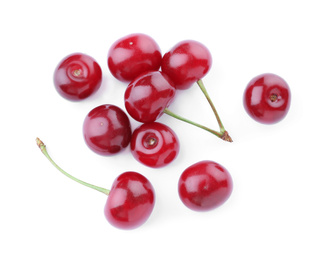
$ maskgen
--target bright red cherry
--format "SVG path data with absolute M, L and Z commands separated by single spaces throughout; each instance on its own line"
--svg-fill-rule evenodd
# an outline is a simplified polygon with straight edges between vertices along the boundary
M 161 62 L 162 57 L 160 48 L 153 38 L 147 35 L 139 33 L 128 35 L 116 41 L 110 48 L 108 54 L 108 66 L 113 76 L 119 80 L 125 82 L 129 82 L 133 80 L 138 76 L 143 73 L 149 71 L 156 71 L 160 68 Z
M 83 181 L 69 174 L 57 165 L 48 154 L 45 144 L 38 138 L 36 140 L 37 144 L 42 152 L 51 163 L 62 173 L 69 178 L 85 186 L 103 193 L 108 196 L 105 206 L 104 211 L 105 216 L 109 223 L 115 227 L 122 229 L 133 229 L 139 227 L 147 221 L 153 210 L 155 202 L 155 194 L 153 186 L 146 177 L 136 172 L 125 172 L 118 176 L 114 181 L 111 189 L 109 190 Z
M 185 170 L 180 177 L 178 187 L 179 196 L 184 205 L 192 210 L 199 211 L 207 211 L 215 208 L 223 204 L 230 196 L 232 192 L 233 184 L 232 179 L 228 171 L 221 165 L 215 162 L 206 160 L 207 161 L 201 161 L 192 165 Z
M 170 77 L 170 78 L 174 83 L 177 89 L 186 89 L 191 88 L 192 84 L 203 78 L 208 72 L 212 64 L 212 59 L 211 55 L 209 51 L 204 45 L 199 42 L 192 40 L 186 40 L 180 42 L 173 47 L 170 51 L 164 54 L 161 65 L 161 70 Z
M 145 73 L 138 77 L 128 85 L 124 95 L 125 103 L 125 107 L 130 116 L 136 120 L 143 123 L 148 122 L 152 122 L 159 118 L 164 112 L 164 109 L 168 107 L 173 101 L 175 96 L 176 90 L 174 86 L 167 76 L 163 73 L 159 71 L 154 71 Z
M 131 151 L 135 159 L 145 165 L 153 168 L 157 168 L 165 166 L 172 162 L 177 156 L 179 152 L 179 143 L 178 138 L 173 130 L 167 126 L 163 124 L 156 122 L 143 124 L 134 130 L 131 141 Z
M 102 72 L 101 68 L 97 62 L 91 57 L 85 54 L 79 53 L 75 53 L 65 57 L 57 66 L 54 72 L 54 84 L 56 89 L 61 96 L 69 100 L 74 101 L 79 101 L 84 99 L 88 97 L 94 93 L 100 88 L 102 80 Z
M 105 216 L 109 223 L 118 228 L 123 229 L 133 229 L 138 227 L 145 223 L 150 216 L 153 210 L 155 202 L 155 196 L 153 187 L 146 177 L 136 172 L 125 172 L 118 177 L 114 182 L 108 196 L 104 211 Z
M 83 133 L 85 141 L 89 148 L 93 151 L 101 155 L 112 155 L 117 153 L 121 151 L 129 145 L 131 138 L 131 127 L 130 122 L 128 117 L 123 110 L 116 106 L 107 104 L 96 107 L 89 112 L 85 118 L 83 125 Z
M 244 107 L 249 116 L 258 122 L 265 124 L 273 124 L 278 122 L 282 120 L 287 114 L 290 107 L 291 98 L 291 94 L 290 89 L 286 81 L 279 76 L 271 73 L 266 73 L 258 76 L 252 79 L 248 84 L 246 88 L 244 93 L 243 100 Z

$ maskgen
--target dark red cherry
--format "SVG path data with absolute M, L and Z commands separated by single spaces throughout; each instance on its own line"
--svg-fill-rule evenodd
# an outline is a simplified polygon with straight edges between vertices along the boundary
M 133 80 L 138 76 L 143 73 L 149 71 L 156 71 L 160 68 L 161 62 L 162 57 L 160 48 L 153 38 L 147 35 L 139 33 L 128 35 L 116 41 L 110 48 L 108 54 L 108 66 L 113 76 L 119 80 L 125 82 L 129 82 Z
M 277 75 L 270 73 L 266 73 L 258 76 L 252 79 L 248 84 L 244 92 L 243 99 L 244 107 L 249 116 L 258 122 L 265 124 L 273 124 L 278 122 L 282 120 L 287 114 L 290 107 L 291 99 L 291 94 L 290 89 L 288 85 L 284 79 Z
M 94 93 L 100 88 L 102 80 L 102 72 L 101 68 L 97 62 L 91 57 L 85 54 L 79 53 L 75 53 L 65 57 L 57 66 L 54 72 L 54 84 L 56 89 L 61 96 L 69 100 L 73 101 L 77 101 L 82 100 L 88 97 Z
M 91 110 L 85 118 L 83 125 L 83 133 L 85 141 L 89 148 L 93 151 L 101 155 L 112 155 L 117 153 L 121 151 L 129 145 L 131 137 L 131 127 L 130 122 L 128 117 L 123 110 L 114 105 L 106 104 L 97 107 Z
M 133 131 L 131 142 L 131 151 L 135 159 L 145 165 L 150 167 L 157 168 L 165 166 L 172 162 L 177 156 L 179 152 L 179 142 L 178 138 L 173 130 L 167 126 L 163 124 L 156 122 L 143 124 Z
M 155 202 L 155 193 L 152 185 L 146 177 L 136 172 L 126 172 L 118 176 L 114 181 L 110 190 L 85 182 L 69 174 L 57 165 L 48 154 L 45 144 L 37 137 L 36 141 L 41 151 L 52 164 L 56 168 L 67 177 L 85 186 L 103 193 L 108 196 L 105 206 L 104 211 L 105 216 L 111 225 L 121 229 L 134 229 L 145 223 L 150 216 L 153 210 Z
M 186 40 L 180 42 L 174 46 L 171 50 L 164 54 L 161 65 L 161 70 L 170 77 L 170 79 L 174 82 L 176 89 L 185 89 L 190 88 L 192 84 L 203 78 L 208 72 L 212 64 L 212 59 L 211 55 L 209 51 L 204 45 L 199 42 L 191 40 Z
M 117 177 L 117 178 L 114 182 L 111 189 L 105 206 L 104 213 L 109 223 L 118 228 L 125 229 L 133 229 L 138 227 L 145 223 L 150 216 L 153 210 L 155 202 L 155 196 L 153 187 L 146 177 L 136 172 L 126 172 Z
M 152 72 L 144 73 L 129 84 L 125 92 L 124 98 L 125 100 L 125 107 L 130 116 L 136 120 L 143 123 L 148 122 L 152 122 L 156 120 L 164 113 L 164 109 L 168 107 L 173 101 L 175 96 L 176 90 L 173 84 L 165 74 L 159 71 L 154 71 Z
M 221 165 L 213 161 L 205 160 L 206 161 L 201 161 L 192 165 L 185 170 L 180 177 L 178 187 L 179 196 L 184 205 L 193 210 L 198 211 L 207 211 L 215 208 L 223 204 L 230 196 L 232 192 L 233 184 L 232 179 L 228 171 Z

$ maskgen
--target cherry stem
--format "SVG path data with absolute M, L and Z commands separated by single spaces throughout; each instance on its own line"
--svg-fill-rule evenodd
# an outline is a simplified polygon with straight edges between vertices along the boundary
M 46 146 L 39 138 L 36 138 L 36 142 L 41 151 L 45 156 L 55 167 L 57 169 L 66 176 L 71 179 L 85 186 L 93 189 L 103 193 L 107 195 L 109 195 L 109 190 L 104 188 L 93 185 L 78 179 L 71 175 L 66 172 L 55 163 L 49 155 L 47 151 Z
M 187 119 L 180 116 L 174 113 L 167 108 L 165 108 L 163 112 L 177 119 L 195 126 L 200 128 L 209 132 L 226 141 L 231 142 L 232 142 L 232 140 L 228 134 L 227 131 L 224 130 L 224 132 L 219 132 L 211 129 L 203 125 L 199 124 Z
M 197 81 L 197 83 L 201 90 L 205 96 L 212 109 L 214 113 L 220 128 L 220 132 L 223 133 L 226 131 L 221 120 L 217 111 L 206 89 L 201 79 Z

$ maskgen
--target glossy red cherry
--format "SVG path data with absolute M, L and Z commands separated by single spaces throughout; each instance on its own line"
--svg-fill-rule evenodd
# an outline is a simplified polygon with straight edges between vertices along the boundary
M 93 109 L 89 112 L 85 118 L 83 125 L 83 133 L 85 141 L 88 147 L 93 151 L 101 155 L 112 155 L 117 153 L 121 151 L 129 145 L 131 138 L 131 127 L 130 122 L 128 117 L 123 110 L 114 105 L 106 104 L 97 107 Z
M 102 72 L 101 68 L 97 62 L 91 57 L 85 54 L 79 53 L 75 53 L 65 57 L 57 66 L 54 72 L 54 84 L 56 89 L 61 96 L 69 100 L 73 101 L 77 101 L 82 100 L 88 97 L 94 93 L 100 88 L 102 80 Z
M 162 57 L 160 48 L 153 38 L 147 35 L 139 33 L 128 35 L 116 41 L 110 48 L 108 54 L 108 66 L 113 76 L 119 80 L 125 82 L 129 82 L 133 80 L 138 76 L 143 73 L 149 71 L 156 71 L 160 68 L 161 62 Z
M 138 227 L 145 223 L 150 216 L 154 208 L 155 200 L 154 190 L 152 185 L 146 177 L 136 172 L 125 172 L 118 177 L 114 182 L 108 196 L 104 211 L 105 216 L 109 223 L 118 228 L 125 229 L 133 229 Z
M 208 72 L 212 64 L 212 59 L 211 55 L 209 51 L 204 45 L 199 42 L 192 40 L 186 40 L 180 42 L 174 46 L 171 50 L 164 54 L 161 65 L 161 70 L 170 77 L 170 79 L 174 82 L 176 89 L 185 89 L 190 88 L 192 84 L 203 78 Z
M 277 75 L 270 73 L 266 73 L 258 76 L 252 79 L 248 84 L 244 92 L 243 101 L 244 107 L 249 116 L 258 122 L 265 124 L 273 124 L 278 122 L 282 120 L 287 114 L 290 108 L 291 96 L 290 88 L 284 79 Z
M 152 122 L 156 120 L 164 113 L 164 109 L 170 105 L 174 99 L 176 91 L 175 87 L 165 74 L 158 71 L 154 71 L 145 73 L 138 77 L 133 81 L 129 84 L 125 92 L 124 98 L 125 102 L 125 107 L 130 116 L 136 120 L 143 123 L 148 122 Z
M 51 163 L 63 174 L 67 177 L 85 186 L 103 193 L 108 196 L 105 206 L 104 211 L 105 216 L 109 223 L 115 227 L 122 229 L 133 229 L 139 227 L 147 221 L 153 210 L 155 202 L 155 194 L 153 186 L 146 177 L 136 172 L 126 172 L 118 176 L 115 180 L 110 190 L 85 182 L 69 174 L 57 165 L 48 154 L 45 144 L 38 138 L 36 140 L 37 144 L 42 152 Z
M 173 130 L 167 126 L 163 124 L 156 122 L 143 124 L 133 131 L 131 142 L 131 151 L 135 159 L 145 165 L 153 168 L 157 168 L 165 166 L 172 162 L 177 156 L 179 152 L 179 141 L 177 136 Z
M 217 163 L 212 161 L 207 160 L 205 161 L 201 161 L 192 165 L 185 170 L 180 177 L 178 187 L 179 196 L 184 205 L 193 210 L 198 211 L 207 211 L 215 208 L 223 204 L 230 196 L 232 192 L 233 184 L 232 179 L 228 171 L 224 167 Z

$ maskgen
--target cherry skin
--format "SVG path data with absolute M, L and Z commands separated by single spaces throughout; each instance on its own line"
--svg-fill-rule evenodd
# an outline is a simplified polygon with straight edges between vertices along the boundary
M 291 98 L 291 94 L 290 89 L 286 81 L 279 76 L 271 73 L 266 73 L 257 76 L 252 79 L 248 84 L 244 92 L 243 99 L 244 108 L 251 118 L 258 122 L 265 124 L 273 124 L 278 122 L 282 120 L 287 114 L 289 110 L 290 106 Z
M 147 166 L 154 168 L 158 168 L 163 167 L 167 165 L 173 161 L 177 156 L 179 152 L 179 141 L 177 136 L 173 130 L 167 126 L 163 124 L 156 122 L 152 122 L 143 124 L 133 131 L 131 142 L 131 150 L 132 154 L 136 160 Z
M 232 192 L 233 184 L 232 179 L 228 171 L 221 165 L 213 161 L 205 160 L 194 164 L 187 168 L 180 176 L 178 184 L 178 188 L 179 196 L 184 205 L 192 210 L 199 211 L 209 211 L 223 204 L 230 196 Z
M 125 102 L 125 107 L 130 116 L 136 120 L 143 123 L 156 121 L 164 112 L 164 109 L 168 107 L 173 101 L 176 93 L 176 90 L 173 84 L 167 76 L 163 73 L 159 71 L 153 71 L 142 74 L 129 84 L 125 92 L 124 98 Z
M 108 66 L 113 76 L 119 80 L 125 82 L 129 82 L 133 80 L 138 76 L 143 73 L 149 71 L 156 71 L 160 68 L 161 62 L 162 57 L 160 48 L 153 38 L 147 35 L 139 33 L 128 35 L 116 41 L 110 48 L 108 54 Z
M 112 155 L 118 153 L 128 146 L 130 142 L 131 138 L 131 127 L 130 122 L 128 117 L 123 110 L 114 105 L 106 104 L 97 107 L 93 109 L 89 112 L 85 118 L 83 125 L 83 133 L 85 141 L 88 147 L 93 151 L 98 154 L 103 155 Z
M 73 101 L 79 101 L 84 99 L 88 97 L 94 93 L 100 88 L 102 80 L 102 72 L 101 68 L 97 62 L 91 57 L 85 54 L 79 53 L 75 53 L 67 56 L 58 64 L 54 72 L 54 85 L 56 89 L 60 95 L 68 100 Z
M 133 229 L 138 227 L 145 223 L 150 216 L 153 210 L 155 202 L 155 193 L 152 185 L 146 177 L 136 172 L 125 172 L 116 178 L 109 193 L 105 206 L 104 211 L 105 216 L 109 223 L 115 227 L 122 229 Z
M 203 78 L 208 72 L 212 64 L 212 59 L 211 55 L 209 51 L 204 45 L 199 42 L 191 40 L 186 40 L 178 43 L 169 51 L 165 53 L 162 59 L 161 68 L 162 71 L 167 74 L 174 83 L 177 89 L 186 89 L 191 88 L 192 84 Z

